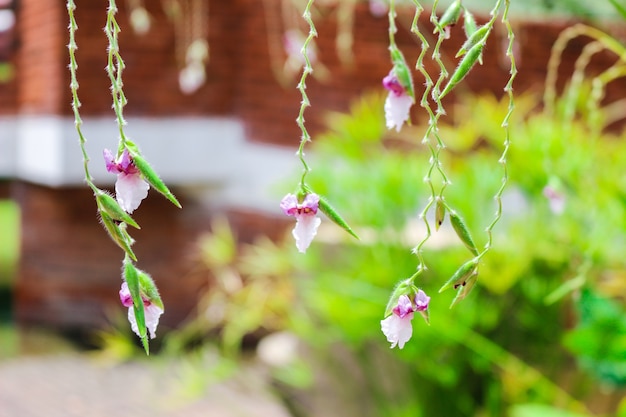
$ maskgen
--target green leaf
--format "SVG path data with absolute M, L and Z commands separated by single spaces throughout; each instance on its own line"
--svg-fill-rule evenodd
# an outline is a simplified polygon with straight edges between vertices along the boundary
M 449 216 L 453 227 L 456 233 L 461 240 L 470 251 L 473 255 L 478 255 L 479 252 L 474 242 L 470 232 L 467 226 L 462 218 L 454 211 L 450 211 Z
M 617 0 L 609 0 L 609 1 L 614 7 L 622 17 L 622 18 L 626 19 L 626 8 L 624 4 L 620 4 Z
M 331 220 L 336 224 L 342 228 L 355 238 L 360 239 L 348 224 L 328 202 L 324 197 L 320 196 L 319 203 L 319 209 Z
M 156 172 L 146 160 L 134 149 L 129 149 L 134 164 L 149 184 L 156 190 L 163 195 L 178 208 L 182 208 L 181 205 L 173 194 L 161 179 Z

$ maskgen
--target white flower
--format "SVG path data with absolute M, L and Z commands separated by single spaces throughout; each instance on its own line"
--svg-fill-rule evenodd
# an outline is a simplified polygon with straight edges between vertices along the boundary
M 145 324 L 149 332 L 151 340 L 156 337 L 156 329 L 158 325 L 161 314 L 163 314 L 163 310 L 149 300 L 142 296 L 143 301 Z M 140 337 L 141 337 L 138 327 L 131 296 L 127 283 L 124 281 L 119 292 L 120 299 L 123 305 L 128 308 L 128 319 L 131 325 L 131 330 Z
M 319 196 L 313 193 L 306 196 L 301 204 L 298 201 L 297 196 L 290 194 L 286 195 L 281 202 L 280 206 L 285 214 L 296 218 L 296 225 L 293 230 L 292 233 L 296 241 L 296 246 L 301 253 L 304 253 L 311 243 L 317 232 L 318 227 L 321 223 L 321 219 L 316 216 L 319 203 Z
M 142 200 L 146 198 L 150 187 L 148 183 L 143 178 L 140 172 L 135 165 L 127 149 L 125 149 L 118 159 L 119 160 L 115 160 L 111 151 L 106 148 L 103 153 L 107 171 L 113 173 L 117 173 L 117 180 L 115 185 L 116 193 L 116 198 L 122 209 L 129 213 L 131 213 L 138 208 Z
M 393 313 L 388 317 L 381 321 L 381 328 L 388 341 L 391 343 L 391 348 L 398 346 L 401 350 L 407 341 L 412 337 L 412 321 L 415 309 L 411 301 L 407 295 L 401 295 L 398 301 L 398 305 L 393 309 Z
M 414 103 L 414 101 L 412 97 L 408 95 L 397 95 L 393 92 L 389 92 L 384 107 L 385 111 L 386 125 L 388 129 L 396 128 L 396 131 L 400 131 L 403 124 L 409 119 L 410 109 Z
M 117 200 L 120 205 L 126 212 L 131 213 L 138 208 L 142 200 L 146 198 L 150 187 L 148 183 L 142 179 L 141 174 L 131 174 L 119 173 L 115 186 Z
M 382 81 L 384 88 L 389 91 L 384 107 L 387 128 L 390 129 L 394 128 L 399 132 L 403 124 L 409 119 L 411 106 L 415 103 L 413 97 L 407 93 L 407 88 L 401 84 L 393 68 L 388 75 Z

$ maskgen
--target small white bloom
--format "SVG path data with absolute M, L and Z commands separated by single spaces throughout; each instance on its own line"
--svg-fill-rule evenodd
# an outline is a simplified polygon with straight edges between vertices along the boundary
M 126 212 L 131 213 L 138 208 L 142 200 L 147 197 L 150 186 L 138 173 L 131 174 L 119 173 L 115 186 L 117 200 L 120 205 Z
M 384 107 L 385 112 L 386 124 L 388 129 L 396 128 L 396 131 L 400 131 L 402 126 L 409 118 L 411 106 L 415 103 L 412 97 L 406 94 L 398 95 L 390 91 L 386 99 Z
M 161 314 L 163 314 L 163 310 L 148 300 L 142 297 L 143 298 L 145 323 L 150 335 L 150 339 L 154 339 L 156 336 L 156 329 L 158 325 Z M 141 337 L 138 327 L 131 296 L 127 283 L 124 281 L 121 286 L 119 293 L 121 304 L 128 308 L 128 319 L 134 333 Z
M 144 314 L 146 327 L 150 334 L 150 338 L 153 339 L 156 337 L 156 329 L 158 325 L 160 317 L 164 310 L 153 304 L 146 305 L 144 304 Z M 134 309 L 131 305 L 128 310 L 128 319 L 131 325 L 131 329 L 141 338 L 138 327 L 135 315 Z
M 296 246 L 301 253 L 305 253 L 316 234 L 318 228 L 321 223 L 321 219 L 316 216 L 319 204 L 319 196 L 313 193 L 306 195 L 301 205 L 295 195 L 289 194 L 284 197 L 280 204 L 281 208 L 285 214 L 296 218 L 296 224 L 292 232 L 296 242 Z

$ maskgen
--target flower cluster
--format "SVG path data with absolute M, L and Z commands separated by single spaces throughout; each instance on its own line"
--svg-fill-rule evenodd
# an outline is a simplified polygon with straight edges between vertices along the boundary
M 425 292 L 420 289 L 415 295 L 413 302 L 408 295 L 401 295 L 398 300 L 397 304 L 393 309 L 391 315 L 381 321 L 381 327 L 382 331 L 393 348 L 397 346 L 402 349 L 407 341 L 412 337 L 412 320 L 416 311 L 425 314 L 428 308 L 430 298 Z
M 126 212 L 131 213 L 138 208 L 142 200 L 146 198 L 150 187 L 148 183 L 143 178 L 140 172 L 135 165 L 127 149 L 124 150 L 118 159 L 114 158 L 111 150 L 105 149 L 103 152 L 106 168 L 108 172 L 117 174 L 117 180 L 115 186 L 117 200 L 120 205 Z

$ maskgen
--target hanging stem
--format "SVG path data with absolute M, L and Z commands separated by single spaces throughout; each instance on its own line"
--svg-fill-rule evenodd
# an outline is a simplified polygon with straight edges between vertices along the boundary
M 70 61 L 69 65 L 71 81 L 70 86 L 72 97 L 72 108 L 75 119 L 75 125 L 79 138 L 80 147 L 82 154 L 85 179 L 88 185 L 95 193 L 100 190 L 94 185 L 92 176 L 90 174 L 88 165 L 89 161 L 89 157 L 86 150 L 86 140 L 82 132 L 82 119 L 79 112 L 81 104 L 78 95 L 78 91 L 79 85 L 77 79 L 77 73 L 78 65 L 76 60 L 75 53 L 78 48 L 75 38 L 75 34 L 78 28 L 74 14 L 76 7 L 74 0 L 68 0 L 67 4 L 67 8 L 69 19 L 69 42 L 68 46 Z
M 125 65 L 119 50 L 118 36 L 121 30 L 115 18 L 117 11 L 116 0 L 109 0 L 109 6 L 107 12 L 107 20 L 104 30 L 108 40 L 108 58 L 106 70 L 111 82 L 111 90 L 113 101 L 113 108 L 115 113 L 119 131 L 120 138 L 119 149 L 120 153 L 126 147 L 128 140 L 123 129 L 126 123 L 123 116 L 123 109 L 127 102 L 126 98 L 123 92 L 123 86 L 122 73 L 125 68 Z
M 311 10 L 314 0 L 309 0 L 303 13 L 303 17 L 309 26 L 309 32 L 308 36 L 304 42 L 301 51 L 305 62 L 302 75 L 297 87 L 301 94 L 302 99 L 299 113 L 296 121 L 302 133 L 299 147 L 297 153 L 299 159 L 303 167 L 303 172 L 300 183 L 300 190 L 304 190 L 306 177 L 310 169 L 304 157 L 304 150 L 305 144 L 311 140 L 311 138 L 305 126 L 304 113 L 306 108 L 310 106 L 310 102 L 306 92 L 306 80 L 308 75 L 313 72 L 310 60 L 308 56 L 308 46 L 313 39 L 317 34 L 311 15 Z

